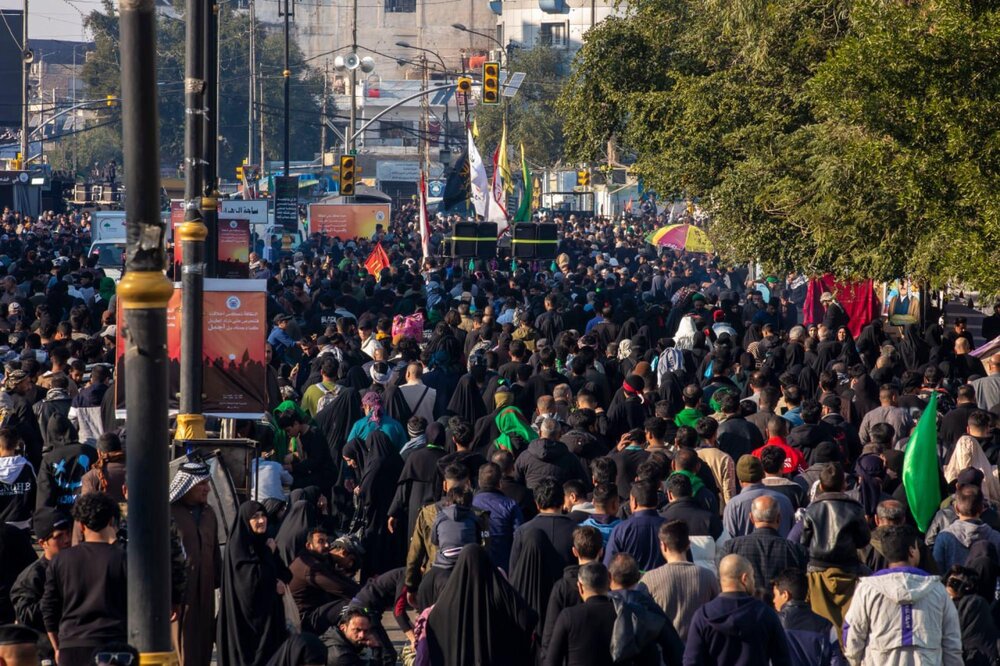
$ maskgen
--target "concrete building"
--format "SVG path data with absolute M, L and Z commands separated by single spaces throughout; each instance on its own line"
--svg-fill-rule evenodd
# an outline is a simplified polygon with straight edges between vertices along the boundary
M 372 56 L 376 62 L 375 73 L 386 80 L 420 78 L 420 51 L 396 46 L 401 41 L 436 52 L 449 71 L 461 71 L 467 58 L 484 53 L 490 48 L 490 40 L 453 29 L 452 24 L 461 23 L 470 29 L 493 35 L 495 16 L 485 0 L 355 0 L 357 4 L 357 31 L 360 56 Z M 327 60 L 332 64 L 334 56 L 347 54 L 351 43 L 353 6 L 351 0 L 298 0 L 294 5 L 293 33 L 306 58 L 316 67 L 322 68 Z M 278 16 L 279 1 L 256 2 L 255 8 L 257 19 L 278 28 L 283 19 Z M 426 54 L 435 67 L 441 67 L 436 55 Z
M 530 48 L 540 44 L 565 49 L 572 53 L 581 47 L 584 33 L 599 22 L 615 13 L 613 3 L 607 0 L 492 0 L 489 5 L 495 16 L 495 33 L 497 41 L 508 47 Z

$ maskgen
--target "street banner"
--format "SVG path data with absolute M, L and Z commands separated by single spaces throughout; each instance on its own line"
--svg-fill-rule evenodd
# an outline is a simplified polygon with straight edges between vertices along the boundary
M 276 226 L 293 233 L 297 231 L 299 227 L 298 204 L 298 191 L 299 179 L 294 176 L 275 176 L 274 181 L 274 221 Z
M 308 226 L 310 235 L 318 233 L 328 238 L 339 238 L 344 241 L 359 238 L 371 239 L 380 225 L 384 231 L 388 227 L 391 209 L 389 204 L 310 204 L 308 214 Z
M 469 196 L 469 174 L 470 170 L 468 149 L 466 149 L 455 163 L 448 175 L 442 196 L 441 210 L 446 210 L 465 202 Z
M 468 135 L 468 145 L 470 172 L 471 199 L 477 215 L 485 219 L 489 205 L 490 189 L 487 173 L 481 156 L 474 142 L 471 130 Z
M 267 382 L 265 349 L 267 329 L 266 314 L 266 280 L 251 280 L 206 279 L 204 285 L 203 316 L 203 413 L 207 416 L 248 419 L 262 418 L 267 406 L 266 388 Z M 180 385 L 181 313 L 182 292 L 180 283 L 176 283 L 167 308 L 167 347 L 169 367 L 169 407 L 171 414 L 177 414 Z M 116 418 L 125 419 L 124 357 L 126 329 L 124 322 L 124 308 L 117 308 L 117 325 L 115 388 Z
M 265 199 L 256 199 L 254 200 L 223 200 L 220 202 L 219 219 L 243 219 L 247 220 L 252 224 L 266 224 L 268 221 L 268 201 Z
M 824 317 L 824 312 L 820 299 L 823 292 L 830 292 L 849 316 L 848 328 L 856 339 L 863 327 L 879 315 L 881 306 L 874 291 L 872 279 L 853 281 L 839 280 L 829 273 L 809 280 L 806 297 L 803 307 L 803 323 L 807 326 L 814 323 L 821 323 Z
M 219 221 L 217 239 L 218 249 L 217 274 L 219 278 L 228 279 L 249 279 L 250 223 L 245 219 L 228 219 Z

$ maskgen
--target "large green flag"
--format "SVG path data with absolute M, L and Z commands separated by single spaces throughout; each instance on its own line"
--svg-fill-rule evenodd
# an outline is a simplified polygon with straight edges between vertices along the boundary
M 532 188 L 532 176 L 525 159 L 523 145 L 524 143 L 520 144 L 523 185 L 522 197 L 514 218 L 514 222 L 531 222 L 531 208 L 533 195 Z
M 902 477 L 905 492 L 910 511 L 920 531 L 925 532 L 941 503 L 937 446 L 937 394 L 933 393 L 917 425 L 911 434 L 905 450 Z

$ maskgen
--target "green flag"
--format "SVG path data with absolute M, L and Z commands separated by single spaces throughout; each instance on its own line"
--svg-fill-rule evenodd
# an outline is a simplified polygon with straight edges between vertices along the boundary
M 937 446 L 937 396 L 935 391 L 931 397 L 917 425 L 910 436 L 905 450 L 902 477 L 905 492 L 910 511 L 920 531 L 925 532 L 941 503 Z
M 520 144 L 521 154 L 521 163 L 523 186 L 521 201 L 514 217 L 514 222 L 531 222 L 531 210 L 533 194 L 532 189 L 532 176 L 525 159 L 523 145 L 524 143 Z

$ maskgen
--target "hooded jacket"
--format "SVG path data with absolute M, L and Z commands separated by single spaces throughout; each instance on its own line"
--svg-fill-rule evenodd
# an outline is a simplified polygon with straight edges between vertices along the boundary
M 101 417 L 101 407 L 104 396 L 110 387 L 105 384 L 92 384 L 81 390 L 72 401 L 68 416 L 69 420 L 78 429 L 80 441 L 85 444 L 94 445 L 98 437 L 104 433 L 103 423 Z
M 560 441 L 541 438 L 531 442 L 526 450 L 515 460 L 515 473 L 518 480 L 523 481 L 528 488 L 533 491 L 540 480 L 546 477 L 552 477 L 562 483 L 571 479 L 579 479 L 585 483 L 589 482 L 589 477 L 579 459 Z
M 53 448 L 44 455 L 38 474 L 38 490 L 36 500 L 36 509 L 43 506 L 68 508 L 74 503 L 82 488 L 82 477 L 92 466 L 98 457 L 94 447 L 76 442 L 76 433 L 65 417 L 57 416 L 50 420 L 46 436 L 47 441 L 51 442 Z
M 978 519 L 973 520 L 958 520 L 947 527 L 938 535 L 934 543 L 933 555 L 941 571 L 947 571 L 953 565 L 964 565 L 968 556 L 970 549 L 974 543 L 985 540 L 995 545 L 1000 553 L 1000 533 Z
M 33 408 L 35 414 L 41 431 L 43 435 L 43 445 L 45 449 L 50 448 L 50 444 L 44 439 L 48 423 L 51 417 L 57 415 L 68 417 L 71 406 L 71 398 L 67 389 L 53 388 L 48 390 L 43 400 L 35 404 Z
M 846 666 L 839 643 L 839 636 L 829 620 L 813 612 L 806 601 L 793 601 L 786 603 L 778 613 L 788 641 L 792 662 L 796 666 Z
M 0 523 L 8 523 L 23 529 L 28 528 L 34 510 L 37 485 L 36 476 L 33 466 L 21 455 L 6 457 L 0 457 Z
M 924 664 L 939 664 L 943 666 L 962 666 L 962 643 L 958 612 L 938 578 L 916 568 L 902 567 L 883 570 L 859 580 L 846 618 L 843 631 L 846 656 L 850 663 L 865 666 L 918 666 Z
M 509 562 L 514 532 L 524 521 L 524 517 L 517 502 L 495 489 L 482 489 L 473 497 L 473 506 L 489 516 L 489 553 L 494 563 L 505 571 L 509 571 Z
M 706 604 L 694 614 L 688 633 L 683 660 L 683 666 L 703 666 L 707 664 L 723 664 L 731 666 L 790 666 L 791 662 L 785 632 L 776 613 L 762 602 L 744 593 L 727 592 L 722 594 Z

